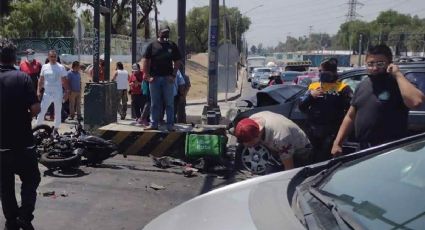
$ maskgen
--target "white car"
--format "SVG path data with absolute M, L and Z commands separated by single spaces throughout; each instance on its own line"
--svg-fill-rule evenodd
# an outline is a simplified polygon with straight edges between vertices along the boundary
M 223 187 L 197 197 L 164 213 L 145 226 L 144 230 L 162 230 L 166 229 L 181 230 L 252 230 L 261 229 L 270 230 L 331 229 L 425 229 L 425 133 L 388 143 L 328 161 L 313 165 L 255 178 Z

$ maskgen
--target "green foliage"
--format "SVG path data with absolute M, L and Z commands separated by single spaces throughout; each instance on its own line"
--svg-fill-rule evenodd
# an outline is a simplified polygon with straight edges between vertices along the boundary
M 14 1 L 11 5 L 11 11 L 9 15 L 2 18 L 2 22 L 3 26 L 0 27 L 0 35 L 12 38 L 23 37 L 48 36 L 53 35 L 58 36 L 71 35 L 74 25 L 75 13 L 72 8 L 72 5 L 66 0 L 33 0 L 31 1 Z
M 208 48 L 209 13 L 209 9 L 208 5 L 203 7 L 197 7 L 192 9 L 188 14 L 186 20 L 186 39 L 188 50 L 192 52 L 206 52 Z M 242 44 L 241 39 L 241 35 L 246 31 L 247 31 L 251 23 L 249 18 L 242 15 L 238 8 L 233 7 L 225 9 L 227 13 L 230 27 L 228 32 L 233 44 L 238 40 L 237 44 Z M 224 12 L 224 8 L 220 6 L 219 33 L 219 40 L 222 41 L 224 40 L 223 25 Z

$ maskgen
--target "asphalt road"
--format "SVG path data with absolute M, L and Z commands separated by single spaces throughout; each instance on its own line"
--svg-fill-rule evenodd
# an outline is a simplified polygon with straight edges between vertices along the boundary
M 80 171 L 74 172 L 66 177 L 61 177 L 49 175 L 43 177 L 39 187 L 35 215 L 33 223 L 37 230 L 56 230 L 60 229 L 77 230 L 103 229 L 108 230 L 141 229 L 150 221 L 162 213 L 194 197 L 207 192 L 215 188 L 246 179 L 245 175 L 239 174 L 226 179 L 216 174 L 200 174 L 190 178 L 182 176 L 182 167 L 176 167 L 165 169 L 153 167 L 151 159 L 147 157 L 135 156 L 124 157 L 120 155 L 106 161 L 100 167 L 81 167 Z M 163 186 L 164 190 L 155 190 L 150 186 Z M 18 197 L 20 184 L 17 178 L 16 193 Z M 4 223 L 4 217 L 0 214 L 0 228 Z M 55 195 L 42 195 L 48 192 L 55 192 Z M 40 165 L 42 173 L 47 170 Z

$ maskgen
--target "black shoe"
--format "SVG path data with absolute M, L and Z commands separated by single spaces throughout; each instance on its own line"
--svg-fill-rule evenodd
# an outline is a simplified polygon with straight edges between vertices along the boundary
M 5 225 L 4 230 L 19 230 L 19 227 L 17 222 L 15 221 L 6 221 Z
M 17 219 L 17 223 L 20 228 L 24 230 L 35 230 L 35 229 L 32 224 L 31 221 L 25 220 L 26 219 L 22 219 L 18 217 Z
M 125 120 L 125 116 L 121 116 L 121 120 Z

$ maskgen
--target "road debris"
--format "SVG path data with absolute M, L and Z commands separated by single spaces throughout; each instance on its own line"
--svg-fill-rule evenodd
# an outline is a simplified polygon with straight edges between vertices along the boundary
M 163 190 L 166 188 L 164 186 L 153 183 L 151 183 L 149 187 L 155 190 Z

